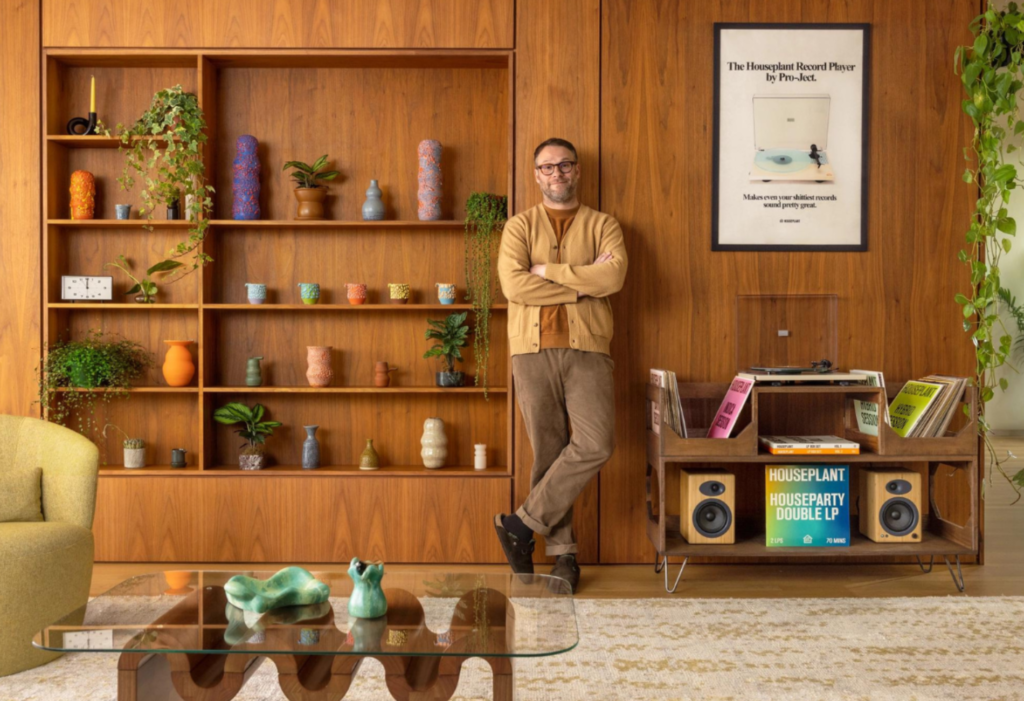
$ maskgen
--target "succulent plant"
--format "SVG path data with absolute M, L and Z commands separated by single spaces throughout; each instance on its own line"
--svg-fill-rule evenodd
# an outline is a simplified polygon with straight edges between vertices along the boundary
M 123 447 L 126 449 L 140 449 L 145 447 L 145 443 L 144 439 L 138 438 L 130 438 L 123 441 Z

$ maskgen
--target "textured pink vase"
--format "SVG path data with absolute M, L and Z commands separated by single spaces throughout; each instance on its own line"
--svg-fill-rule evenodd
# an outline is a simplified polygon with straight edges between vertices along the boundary
M 441 219 L 442 177 L 441 167 L 442 145 L 437 140 L 423 140 L 418 147 L 418 218 L 422 221 L 433 221 Z
M 331 355 L 332 347 L 328 346 L 307 346 L 307 362 L 308 366 L 306 377 L 311 387 L 325 387 L 330 386 L 333 379 L 333 371 L 331 367 Z

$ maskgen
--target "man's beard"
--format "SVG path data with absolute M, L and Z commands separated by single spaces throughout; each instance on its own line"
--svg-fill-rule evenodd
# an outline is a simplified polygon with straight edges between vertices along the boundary
M 559 191 L 546 187 L 542 187 L 542 192 L 546 198 L 553 202 L 560 204 L 572 201 L 575 197 L 577 188 L 577 182 L 567 181 L 564 190 Z

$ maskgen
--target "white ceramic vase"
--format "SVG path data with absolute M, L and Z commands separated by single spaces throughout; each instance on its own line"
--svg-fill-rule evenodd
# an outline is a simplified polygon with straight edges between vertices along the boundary
M 130 469 L 145 467 L 145 448 L 124 448 L 124 467 Z
M 421 440 L 422 449 L 421 454 L 425 468 L 436 469 L 443 466 L 448 455 L 447 446 L 448 441 L 445 433 L 443 420 L 439 418 L 427 418 L 424 423 L 424 430 Z

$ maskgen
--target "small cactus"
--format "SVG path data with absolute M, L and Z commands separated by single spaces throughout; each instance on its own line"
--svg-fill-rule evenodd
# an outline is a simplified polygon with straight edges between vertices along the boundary
M 145 443 L 144 439 L 138 438 L 130 438 L 123 441 L 123 447 L 126 449 L 140 449 L 145 447 Z

